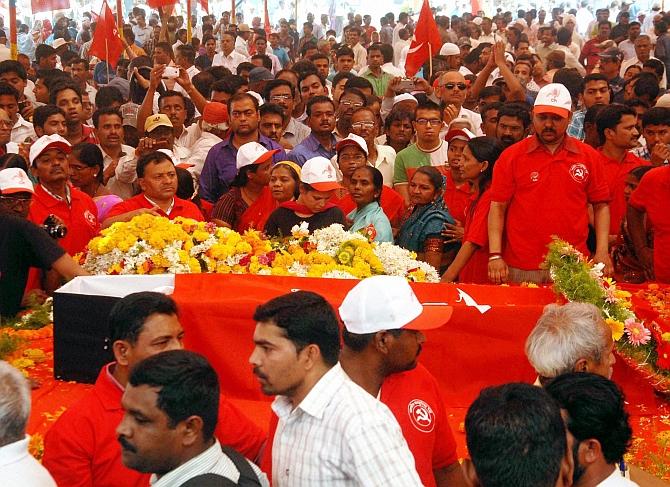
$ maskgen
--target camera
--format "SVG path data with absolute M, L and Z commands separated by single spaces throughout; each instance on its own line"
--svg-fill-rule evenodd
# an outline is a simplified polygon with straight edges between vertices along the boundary
M 175 67 L 170 66 L 166 66 L 164 70 L 162 77 L 162 78 L 171 79 L 177 78 L 179 75 L 179 69 Z
M 397 92 L 410 92 L 414 90 L 415 88 L 415 84 L 413 79 L 409 78 L 404 78 L 398 83 L 397 88 L 396 87 Z
M 42 227 L 52 239 L 61 239 L 67 235 L 67 227 L 60 222 L 52 213 L 44 221 Z

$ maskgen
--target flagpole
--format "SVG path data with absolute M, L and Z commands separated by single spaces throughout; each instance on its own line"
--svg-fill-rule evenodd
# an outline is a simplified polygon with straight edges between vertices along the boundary
M 430 42 L 428 42 L 429 60 L 429 79 L 428 77 L 429 84 L 432 77 L 433 68 L 432 57 L 432 46 Z
M 117 28 L 121 39 L 124 39 L 123 28 L 124 22 L 123 17 L 123 13 L 122 0 L 116 0 L 117 16 Z
M 187 42 L 190 43 L 192 38 L 192 27 L 191 23 L 192 9 L 192 0 L 187 0 L 186 5 L 187 3 Z
M 18 55 L 17 42 L 17 29 L 16 0 L 10 0 L 9 3 L 10 29 L 10 55 L 12 60 L 16 60 Z
M 231 8 L 231 19 L 230 23 L 235 25 L 237 24 L 236 17 L 236 0 L 231 0 L 232 5 Z
M 106 64 L 107 78 L 107 83 L 109 83 L 110 79 L 110 72 L 109 70 L 110 64 L 109 60 L 108 43 L 107 37 L 105 37 L 105 53 L 106 61 L 105 59 Z

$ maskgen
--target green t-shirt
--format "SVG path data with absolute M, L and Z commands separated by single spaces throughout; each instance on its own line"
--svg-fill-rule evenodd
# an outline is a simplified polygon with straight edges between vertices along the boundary
M 410 179 L 419 167 L 426 166 L 431 166 L 435 167 L 441 172 L 445 174 L 448 170 L 447 157 L 447 143 L 443 141 L 437 149 L 430 153 L 423 152 L 417 148 L 416 144 L 411 144 L 397 154 L 394 167 L 394 176 L 393 180 L 394 184 L 399 184 L 408 183 Z

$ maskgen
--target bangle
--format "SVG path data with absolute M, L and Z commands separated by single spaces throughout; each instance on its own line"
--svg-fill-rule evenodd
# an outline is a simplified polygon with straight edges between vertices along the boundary
M 488 258 L 489 263 L 490 262 L 496 260 L 502 260 L 502 255 L 498 254 L 499 255 L 493 255 Z
M 503 254 L 500 252 L 489 252 L 489 256 L 500 256 Z

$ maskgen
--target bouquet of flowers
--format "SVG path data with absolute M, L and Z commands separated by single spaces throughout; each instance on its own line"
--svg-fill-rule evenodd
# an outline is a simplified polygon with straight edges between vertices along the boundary
M 566 242 L 555 238 L 549 246 L 549 251 L 545 260 L 545 266 L 549 269 L 555 291 L 569 301 L 592 303 L 599 308 L 605 321 L 610 327 L 619 355 L 628 363 L 645 374 L 657 390 L 666 393 L 670 392 L 670 334 L 670 330 L 664 330 L 658 322 L 640 320 L 634 312 L 631 292 L 618 288 L 613 279 L 602 276 L 604 265 L 589 261 L 582 253 Z
M 370 242 L 365 234 L 348 232 L 338 223 L 310 233 L 307 224 L 295 225 L 289 238 L 272 240 L 253 230 L 240 234 L 227 228 L 218 227 L 213 224 L 178 218 L 172 221 L 165 218 L 144 214 L 133 218 L 130 222 L 119 222 L 102 231 L 101 235 L 91 240 L 85 252 L 78 257 L 82 267 L 95 274 L 148 274 L 171 273 L 225 273 L 359 279 L 382 274 L 398 275 L 417 282 L 439 282 L 439 276 L 432 266 L 416 260 L 416 255 L 392 244 Z

